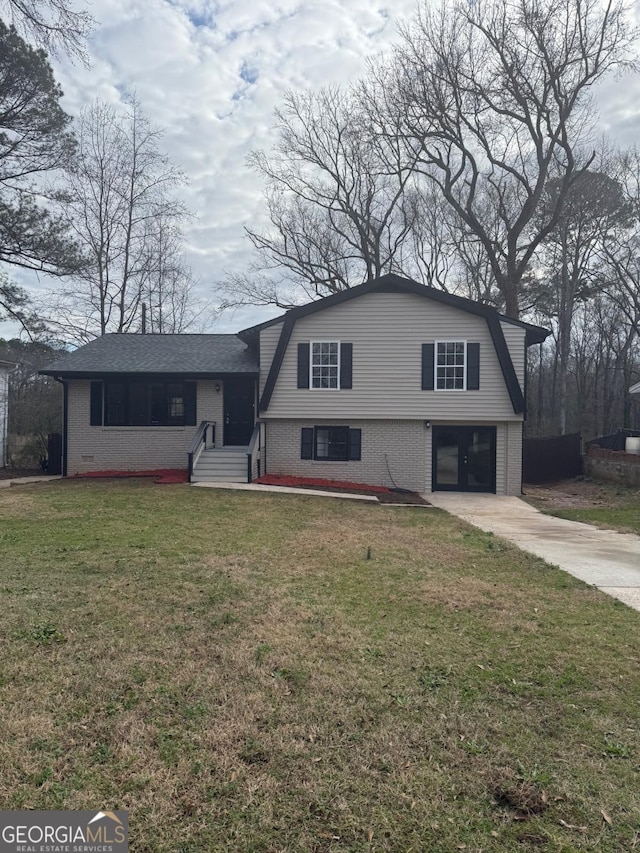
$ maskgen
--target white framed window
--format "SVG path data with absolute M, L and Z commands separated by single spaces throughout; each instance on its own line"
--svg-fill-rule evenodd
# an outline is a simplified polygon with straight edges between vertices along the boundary
M 467 341 L 435 341 L 434 386 L 436 390 L 466 390 L 467 346 Z
M 310 378 L 309 385 L 310 389 L 337 390 L 340 386 L 340 341 L 311 341 Z

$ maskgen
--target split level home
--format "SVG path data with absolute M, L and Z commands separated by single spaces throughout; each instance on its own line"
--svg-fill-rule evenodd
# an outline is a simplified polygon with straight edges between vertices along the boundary
M 419 491 L 448 490 L 520 494 L 527 348 L 546 339 L 548 330 L 503 316 L 491 308 L 391 274 L 288 311 L 282 316 L 234 334 L 178 335 L 108 334 L 60 358 L 42 372 L 59 380 L 64 386 L 63 472 L 68 475 L 105 471 L 188 469 L 190 480 L 248 481 L 266 474 L 331 479 Z

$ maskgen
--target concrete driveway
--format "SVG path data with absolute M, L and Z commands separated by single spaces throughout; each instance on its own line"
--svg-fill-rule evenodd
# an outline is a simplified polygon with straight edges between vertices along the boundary
M 513 543 L 523 550 L 538 556 L 640 611 L 640 536 L 599 529 L 590 525 L 546 515 L 517 497 L 503 497 L 492 495 L 438 492 L 424 496 L 433 505 L 449 512 L 487 532 L 491 532 Z

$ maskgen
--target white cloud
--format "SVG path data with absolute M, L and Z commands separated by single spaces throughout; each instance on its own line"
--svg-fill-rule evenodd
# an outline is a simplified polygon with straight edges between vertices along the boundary
M 92 63 L 89 69 L 63 61 L 54 68 L 65 92 L 64 107 L 73 115 L 97 96 L 115 102 L 122 101 L 126 91 L 136 91 L 147 116 L 167 129 L 163 142 L 171 159 L 186 172 L 190 184 L 185 192 L 186 202 L 197 218 L 188 226 L 189 261 L 202 281 L 205 295 L 216 300 L 214 287 L 226 270 L 239 271 L 247 268 L 251 248 L 243 233 L 243 226 L 260 224 L 264 217 L 260 181 L 246 166 L 246 155 L 253 149 L 270 147 L 273 112 L 286 88 L 304 88 L 352 81 L 364 70 L 367 58 L 381 55 L 397 36 L 397 18 L 410 16 L 416 10 L 415 0 L 397 0 L 392 7 L 367 0 L 211 0 L 93 0 L 92 11 L 99 23 L 89 45 Z M 638 128 L 638 80 L 634 77 L 625 83 L 606 85 L 603 122 L 625 143 L 634 139 Z M 273 312 L 249 309 L 222 318 L 215 329 L 229 332 L 266 318 Z M 41 287 L 34 277 L 20 275 L 18 280 Z

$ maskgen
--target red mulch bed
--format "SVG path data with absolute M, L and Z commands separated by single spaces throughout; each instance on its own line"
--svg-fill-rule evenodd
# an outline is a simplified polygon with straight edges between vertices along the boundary
M 89 472 L 74 475 L 74 479 L 87 478 L 121 478 L 150 477 L 154 479 L 154 483 L 159 484 L 183 484 L 188 482 L 188 471 L 185 469 L 153 469 L 155 470 L 133 471 L 128 471 L 110 470 Z
M 253 482 L 266 485 L 283 486 L 306 489 L 321 489 L 328 492 L 345 493 L 360 493 L 374 496 L 382 503 L 395 504 L 430 505 L 427 501 L 415 492 L 403 491 L 398 491 L 382 486 L 318 478 L 310 478 L 281 475 L 264 475 Z

